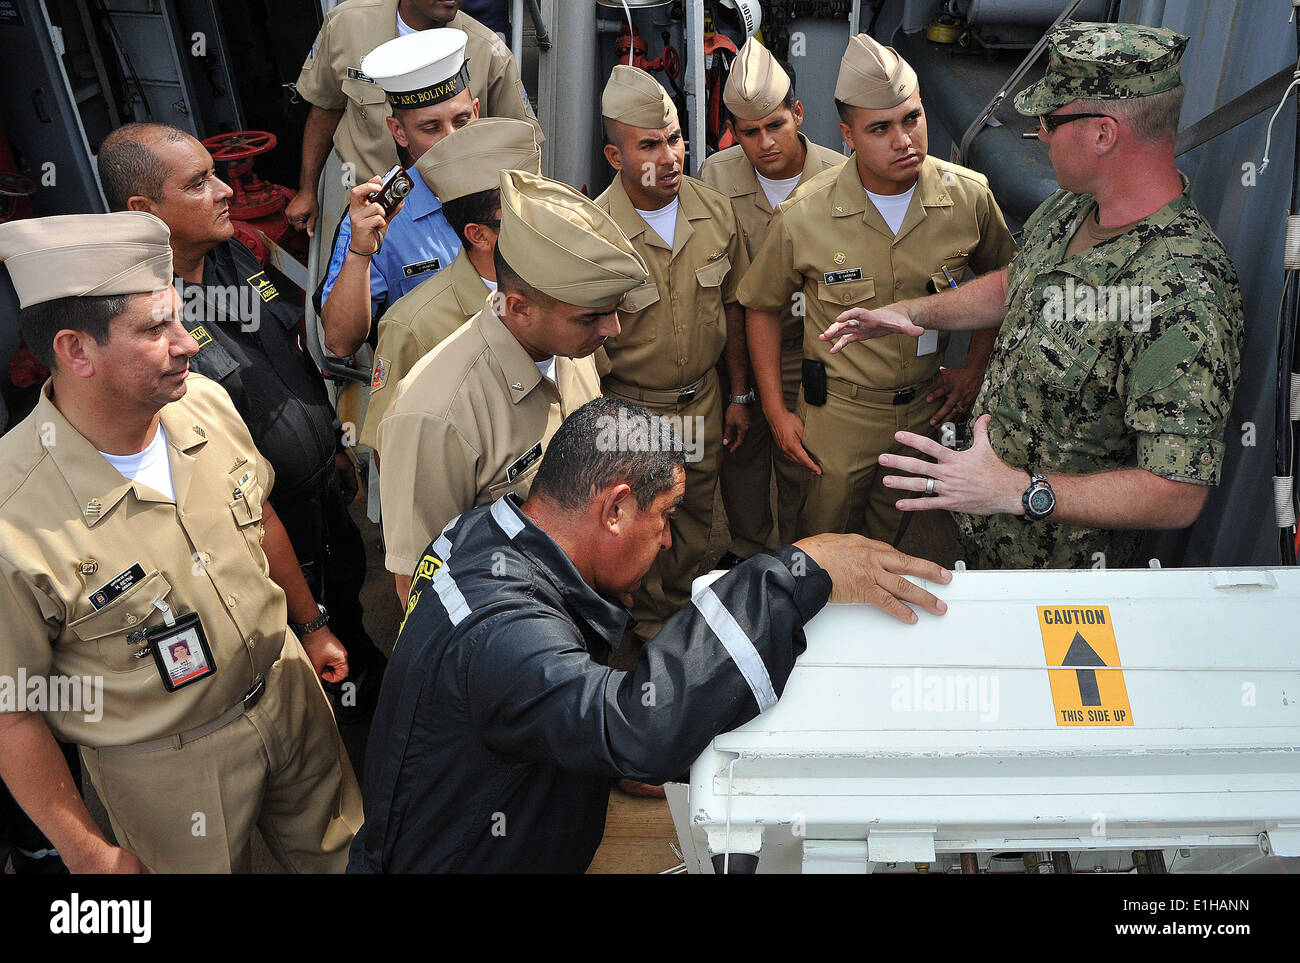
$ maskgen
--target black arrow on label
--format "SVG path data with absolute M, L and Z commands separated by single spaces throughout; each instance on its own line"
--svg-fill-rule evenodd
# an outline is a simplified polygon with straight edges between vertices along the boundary
M 1107 665 L 1077 631 L 1061 663 L 1063 667 L 1076 667 L 1076 674 L 1083 706 L 1100 706 L 1101 704 L 1095 669 L 1083 667 Z

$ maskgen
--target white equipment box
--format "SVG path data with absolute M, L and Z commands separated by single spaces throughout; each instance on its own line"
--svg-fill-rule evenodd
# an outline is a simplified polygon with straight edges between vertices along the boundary
M 919 624 L 907 626 L 866 605 L 829 605 L 806 626 L 808 645 L 776 706 L 737 730 L 718 736 L 693 765 L 688 789 L 673 787 L 670 800 L 688 871 L 749 871 L 770 872 L 956 871 L 966 853 L 966 871 L 1020 863 L 1020 852 L 1057 853 L 1079 871 L 1127 871 L 1159 849 L 1170 871 L 1260 870 L 1300 851 L 1300 569 L 1183 569 L 1164 570 L 956 572 L 950 586 L 925 584 L 950 607 L 942 618 L 919 612 Z

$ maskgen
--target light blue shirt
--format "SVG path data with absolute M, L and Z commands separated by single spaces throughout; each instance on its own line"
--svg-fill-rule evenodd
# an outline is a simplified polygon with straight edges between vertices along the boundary
M 462 250 L 462 245 L 443 212 L 441 203 L 417 172 L 412 171 L 413 186 L 401 210 L 389 225 L 381 250 L 371 258 L 370 279 L 373 317 L 378 318 L 397 299 L 453 262 Z M 328 299 L 348 252 L 351 236 L 351 220 L 346 215 L 342 220 L 322 291 L 322 304 Z

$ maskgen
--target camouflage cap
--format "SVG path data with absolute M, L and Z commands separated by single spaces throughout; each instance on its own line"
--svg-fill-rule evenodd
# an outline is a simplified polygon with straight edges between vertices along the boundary
M 1014 105 L 1021 114 L 1038 117 L 1078 99 L 1128 99 L 1148 96 L 1172 89 L 1181 83 L 1179 62 L 1188 41 L 1187 37 L 1167 29 L 1126 23 L 1069 22 L 1050 35 L 1048 67 L 1043 79 L 1018 94 Z

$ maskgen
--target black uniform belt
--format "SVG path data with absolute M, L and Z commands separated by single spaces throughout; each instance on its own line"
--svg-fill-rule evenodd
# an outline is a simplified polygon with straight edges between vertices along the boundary
M 167 749 L 180 749 L 185 745 L 196 741 L 221 729 L 241 716 L 258 702 L 264 693 L 266 686 L 265 679 L 258 675 L 239 703 L 207 723 L 176 735 L 128 745 L 105 747 L 96 751 L 105 754 L 128 753 L 141 753 Z
M 703 389 L 710 373 L 708 371 L 696 381 L 684 387 L 661 390 L 645 389 L 621 382 L 611 377 L 606 377 L 604 384 L 606 391 L 634 400 L 658 404 L 682 404 L 691 400 Z
M 930 382 L 899 388 L 878 389 L 865 386 L 836 377 L 827 377 L 827 393 L 851 400 L 860 399 L 891 403 L 895 405 L 907 404 L 914 400 Z

